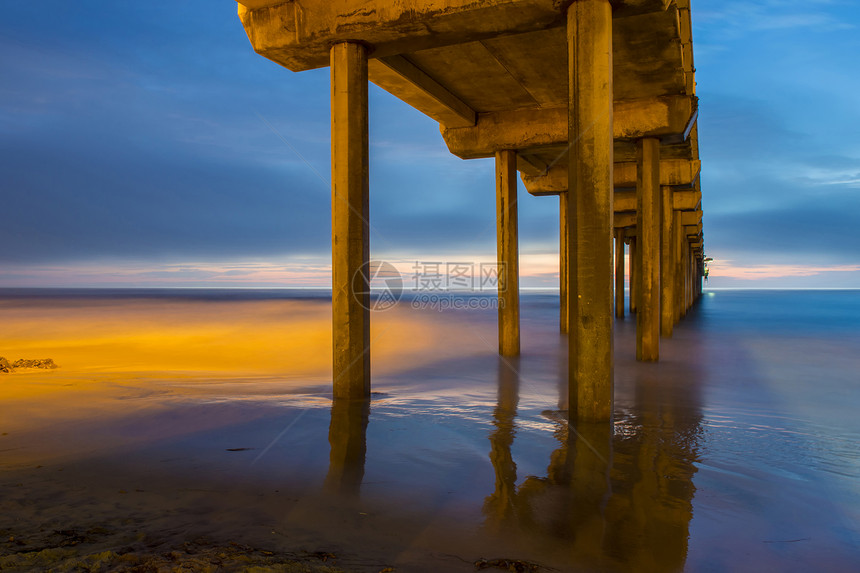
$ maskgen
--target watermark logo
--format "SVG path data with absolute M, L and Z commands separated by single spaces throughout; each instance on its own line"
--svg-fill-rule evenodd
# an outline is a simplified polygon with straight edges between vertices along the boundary
M 357 270 L 352 279 L 352 291 L 356 299 L 363 307 L 373 311 L 384 311 L 393 308 L 399 301 L 403 292 L 403 279 L 399 271 L 391 264 L 385 261 L 377 261 L 373 260 L 366 263 Z
M 499 308 L 500 300 L 494 295 L 506 289 L 505 266 L 494 263 L 446 262 L 436 261 L 417 261 L 412 264 L 411 289 L 404 290 L 404 276 L 391 262 L 374 260 L 365 264 L 353 275 L 352 290 L 357 301 L 365 308 L 375 311 L 384 311 L 395 307 L 407 291 L 410 295 L 411 305 L 413 309 L 442 311 L 447 310 L 476 309 L 481 310 Z

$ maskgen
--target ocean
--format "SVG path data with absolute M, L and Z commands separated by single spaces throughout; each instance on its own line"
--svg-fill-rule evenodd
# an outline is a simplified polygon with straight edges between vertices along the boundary
M 323 560 L 347 571 L 469 571 L 490 566 L 528 571 L 855 571 L 860 558 L 860 291 L 708 290 L 660 345 L 661 362 L 646 365 L 635 361 L 635 316 L 616 321 L 615 419 L 612 425 L 567 425 L 566 338 L 558 332 L 558 293 L 526 290 L 522 295 L 522 356 L 509 360 L 497 356 L 496 314 L 490 296 L 462 295 L 477 303 L 439 310 L 407 295 L 393 308 L 372 313 L 372 400 L 364 405 L 331 404 L 330 294 L 323 290 L 258 289 L 42 290 L 0 289 L 0 355 L 10 360 L 52 358 L 59 368 L 0 373 L 0 569 L 25 570 L 86 560 L 106 552 L 140 558 L 201 538 L 281 555 Z M 53 532 L 78 532 L 75 543 Z

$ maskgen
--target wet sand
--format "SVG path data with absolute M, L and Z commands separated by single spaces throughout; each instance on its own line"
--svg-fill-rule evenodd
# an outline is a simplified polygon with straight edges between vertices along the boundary
M 0 375 L 0 568 L 15 570 L 102 563 L 121 570 L 169 570 L 185 562 L 222 568 L 273 570 L 288 562 L 347 571 L 475 571 L 476 564 L 563 571 L 851 571 L 860 558 L 859 424 L 856 417 L 860 337 L 858 299 L 807 301 L 820 307 L 807 321 L 785 301 L 766 313 L 761 293 L 717 293 L 703 302 L 662 346 L 660 364 L 635 363 L 633 320 L 617 322 L 615 427 L 579 426 L 568 432 L 565 411 L 565 339 L 556 332 L 557 303 L 552 295 L 528 294 L 523 299 L 523 356 L 515 361 L 497 358 L 494 311 L 419 312 L 404 304 L 373 316 L 374 398 L 368 406 L 331 405 L 329 305 L 324 299 L 244 296 L 52 297 L 0 296 L 0 354 L 8 359 L 52 357 L 61 368 Z M 831 305 L 841 309 L 839 325 L 819 324 Z

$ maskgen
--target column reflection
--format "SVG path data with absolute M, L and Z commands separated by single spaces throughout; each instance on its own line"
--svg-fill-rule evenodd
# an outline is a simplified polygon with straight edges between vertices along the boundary
M 614 424 L 568 424 L 566 411 L 547 411 L 542 414 L 554 422 L 558 447 L 552 452 L 545 476 L 528 476 L 517 488 L 516 463 L 510 453 L 516 431 L 516 409 L 520 380 L 515 370 L 500 362 L 498 404 L 494 412 L 494 430 L 490 433 L 491 449 L 490 457 L 496 476 L 494 493 L 486 498 L 484 506 L 485 524 L 490 532 L 507 535 L 517 547 L 546 560 L 596 570 L 645 571 L 666 572 L 684 569 L 695 488 L 693 482 L 700 429 L 701 414 L 695 372 L 662 372 L 656 369 L 636 370 L 632 406 L 615 410 L 619 420 Z
M 491 448 L 490 457 L 495 473 L 495 491 L 484 501 L 484 512 L 487 518 L 487 524 L 490 529 L 498 530 L 507 528 L 515 523 L 515 507 L 517 468 L 511 453 L 511 447 L 514 441 L 515 429 L 514 425 L 519 397 L 519 358 L 498 358 L 498 388 L 497 405 L 494 410 L 493 421 L 495 428 L 490 436 Z
M 370 410 L 370 400 L 335 399 L 332 404 L 329 433 L 330 453 L 329 469 L 325 481 L 325 490 L 332 493 L 358 496 L 364 474 L 366 454 L 366 433 Z

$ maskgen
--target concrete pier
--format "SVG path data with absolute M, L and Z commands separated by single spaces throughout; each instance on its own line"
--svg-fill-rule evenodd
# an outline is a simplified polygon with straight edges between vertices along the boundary
M 366 266 L 369 259 L 368 76 L 366 47 L 356 43 L 339 43 L 331 47 L 332 189 L 332 316 L 333 338 L 333 391 L 335 398 L 365 398 L 370 394 L 370 345 L 369 286 Z
M 416 0 L 404 3 L 385 0 L 239 0 L 238 13 L 253 50 L 295 72 L 332 66 L 332 222 L 334 395 L 339 398 L 367 398 L 370 390 L 369 308 L 367 277 L 363 270 L 369 258 L 367 81 L 372 82 L 438 122 L 448 151 L 463 159 L 496 158 L 497 259 L 500 264 L 499 354 L 512 357 L 520 353 L 516 179 L 518 171 L 530 195 L 559 195 L 560 331 L 569 332 L 568 403 L 571 420 L 606 423 L 612 417 L 614 312 L 623 317 L 623 240 L 629 240 L 630 311 L 637 314 L 637 353 L 642 360 L 657 360 L 661 333 L 666 337 L 700 292 L 703 243 L 696 97 L 689 2 L 685 0 Z
M 612 8 L 608 0 L 576 0 L 567 10 L 567 29 L 569 78 L 569 178 L 572 195 L 569 199 L 568 216 L 571 226 L 568 243 L 570 292 L 569 309 L 569 408 L 570 416 L 586 422 L 608 421 L 612 418 L 614 373 L 612 300 L 613 168 L 613 119 Z
M 516 152 L 511 150 L 502 150 L 495 153 L 496 179 L 497 262 L 498 276 L 498 325 L 499 353 L 503 356 L 517 356 L 520 352 L 519 284 L 517 184 Z

